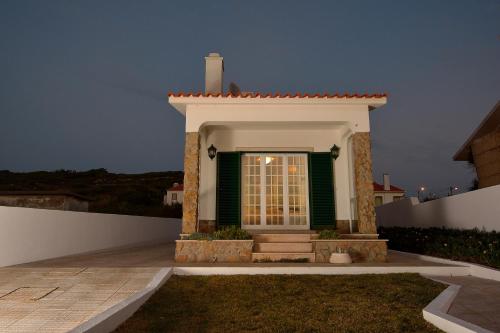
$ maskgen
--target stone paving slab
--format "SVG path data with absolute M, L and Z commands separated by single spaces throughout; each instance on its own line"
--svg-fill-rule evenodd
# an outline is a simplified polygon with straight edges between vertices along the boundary
M 77 326 L 97 314 L 109 308 L 130 296 L 144 289 L 161 267 L 93 267 L 89 268 L 81 267 L 74 268 L 40 267 L 8 267 L 0 269 L 0 332 L 65 332 Z

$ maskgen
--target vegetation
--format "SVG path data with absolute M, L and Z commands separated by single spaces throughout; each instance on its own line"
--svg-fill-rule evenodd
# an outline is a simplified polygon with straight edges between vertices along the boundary
M 339 237 L 338 233 L 334 230 L 330 230 L 329 229 L 325 230 L 322 230 L 318 235 L 318 239 L 322 239 L 326 240 L 331 239 L 338 239 Z
M 433 326 L 422 318 L 422 309 L 446 287 L 441 284 L 424 278 L 416 274 L 382 274 L 380 275 L 339 275 L 335 276 L 315 275 L 262 275 L 206 276 L 172 276 L 162 288 L 154 295 L 130 318 L 115 331 L 120 333 L 135 332 L 393 332 L 440 332 Z
M 79 172 L 70 170 L 42 171 L 22 173 L 6 171 L 0 171 L 0 191 L 68 191 L 88 197 L 91 201 L 89 203 L 89 211 L 93 212 L 149 216 L 172 217 L 182 217 L 182 205 L 168 207 L 163 205 L 163 193 L 175 182 L 182 183 L 183 175 L 182 171 L 155 172 L 140 174 L 118 174 L 110 173 L 103 169 L 95 169 L 90 171 Z
M 426 228 L 380 227 L 378 231 L 381 238 L 389 239 L 388 246 L 391 249 L 428 255 L 455 260 L 465 261 L 500 268 L 500 233 L 481 231 L 477 229 L 466 230 L 439 228 Z
M 204 233 L 193 233 L 189 235 L 186 239 L 191 240 L 249 240 L 253 238 L 247 231 L 236 226 L 231 226 L 216 231 L 212 234 Z
M 213 235 L 214 239 L 221 240 L 248 240 L 252 239 L 251 233 L 250 235 L 248 231 L 247 231 L 236 226 L 232 226 L 224 228 L 223 228 L 214 232 Z

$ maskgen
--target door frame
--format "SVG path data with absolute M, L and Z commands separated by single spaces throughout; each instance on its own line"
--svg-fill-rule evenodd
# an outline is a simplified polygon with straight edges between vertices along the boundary
M 299 151 L 241 151 L 240 168 L 240 195 L 241 199 L 240 206 L 240 210 L 241 228 L 248 230 L 311 230 L 311 224 L 310 200 L 309 161 L 309 152 Z M 266 202 L 266 179 L 266 175 L 262 171 L 262 166 L 265 165 L 265 159 L 261 159 L 260 190 L 260 220 L 261 224 L 257 225 L 248 225 L 244 224 L 243 209 L 244 198 L 243 187 L 243 173 L 242 162 L 244 155 L 249 156 L 281 155 L 283 155 L 283 195 L 283 225 L 266 225 L 266 207 L 262 204 Z M 305 169 L 305 182 L 304 186 L 305 190 L 306 216 L 306 225 L 289 225 L 289 207 L 288 184 L 288 161 L 287 157 L 291 155 L 301 155 L 305 157 L 305 161 L 304 165 Z

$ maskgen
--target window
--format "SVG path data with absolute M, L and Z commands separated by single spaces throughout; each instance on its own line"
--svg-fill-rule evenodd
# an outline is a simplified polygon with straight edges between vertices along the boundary
M 172 202 L 177 202 L 177 193 L 172 193 L 171 196 Z
M 375 196 L 375 206 L 379 206 L 383 204 L 383 197 L 381 196 Z
M 405 197 L 403 196 L 394 196 L 393 199 L 393 201 L 397 201 L 402 199 Z

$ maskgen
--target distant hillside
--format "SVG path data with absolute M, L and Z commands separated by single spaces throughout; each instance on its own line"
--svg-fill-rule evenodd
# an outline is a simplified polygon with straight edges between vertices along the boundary
M 183 183 L 183 171 L 154 172 L 139 174 L 118 174 L 110 173 L 105 169 L 94 169 L 89 171 L 79 172 L 70 170 L 42 171 L 22 173 L 6 171 L 0 171 L 0 191 L 30 190 L 65 191 L 73 192 L 90 198 L 89 211 L 94 212 L 149 216 L 182 217 L 182 207 L 164 207 L 162 202 L 165 190 L 175 182 Z

